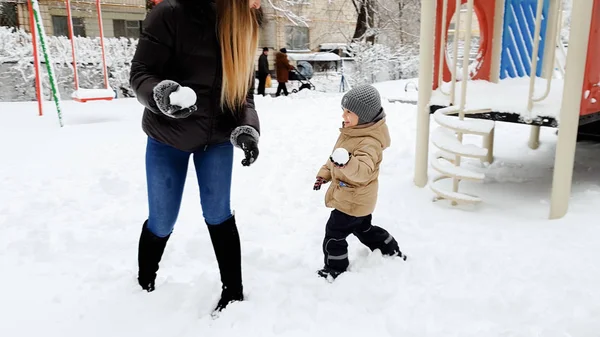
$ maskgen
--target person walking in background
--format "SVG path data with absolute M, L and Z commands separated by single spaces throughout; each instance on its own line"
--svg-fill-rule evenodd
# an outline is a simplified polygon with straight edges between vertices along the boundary
M 278 86 L 276 93 L 276 97 L 280 96 L 280 95 L 283 90 L 284 95 L 288 95 L 286 84 L 289 80 L 289 73 L 294 67 L 290 64 L 287 56 L 287 52 L 286 48 L 282 48 L 276 55 L 276 61 L 275 63 L 277 76 Z
M 257 91 L 258 95 L 262 95 L 265 96 L 266 82 L 270 72 L 268 61 L 268 54 L 269 50 L 268 47 L 264 47 L 262 53 L 259 58 L 258 63 L 258 78 L 259 82 Z
M 151 10 L 144 21 L 142 33 L 131 65 L 130 82 L 138 100 L 145 108 L 141 127 L 147 135 L 146 158 L 146 174 L 149 216 L 142 226 L 138 249 L 138 282 L 142 289 L 150 292 L 155 290 L 155 279 L 164 250 L 173 230 L 180 209 L 190 156 L 193 156 L 199 188 L 203 217 L 209 233 L 221 276 L 222 290 L 215 312 L 221 311 L 231 302 L 244 300 L 243 295 L 240 240 L 235 218 L 230 208 L 230 200 L 234 146 L 241 148 L 246 155 L 241 164 L 248 167 L 257 159 L 260 125 L 253 98 L 255 54 L 259 38 L 260 0 L 241 1 L 237 0 L 164 0 Z

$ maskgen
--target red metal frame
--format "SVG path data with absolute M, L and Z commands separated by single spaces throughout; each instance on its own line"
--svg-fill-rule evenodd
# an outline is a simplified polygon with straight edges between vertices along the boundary
M 79 85 L 77 65 L 77 60 L 75 44 L 74 39 L 74 35 L 72 22 L 72 18 L 71 5 L 70 0 L 66 0 L 66 8 L 68 25 L 68 29 L 72 51 L 72 64 L 74 71 L 74 78 L 75 90 L 79 90 Z
M 32 36 L 33 55 L 34 63 L 34 67 L 36 75 L 35 80 L 36 94 L 38 105 L 38 112 L 39 116 L 43 116 L 43 100 L 41 86 L 41 77 L 39 57 L 37 47 L 37 42 L 36 27 L 34 18 L 33 13 L 32 4 L 31 0 L 27 1 L 29 15 L 29 21 L 30 29 Z
M 103 63 L 105 88 L 108 89 L 110 88 L 109 84 L 107 66 L 105 51 L 104 38 L 103 27 L 102 16 L 101 5 L 100 0 L 96 0 L 96 7 L 98 15 L 99 33 L 100 37 L 101 53 Z
M 77 68 L 76 52 L 73 28 L 71 7 L 70 0 L 66 0 L 66 6 L 68 27 L 71 43 L 74 74 L 74 78 L 75 90 L 79 90 L 79 80 Z M 101 6 L 100 0 L 96 0 L 96 7 L 98 19 L 100 40 L 102 63 L 103 61 L 103 71 L 105 88 L 110 89 L 105 51 L 104 40 Z M 80 102 L 94 101 L 99 100 L 112 100 L 114 96 L 104 96 L 106 97 L 80 98 L 74 97 L 73 100 Z
M 110 97 L 105 96 L 101 97 L 83 98 L 73 98 L 75 101 L 83 103 L 90 101 L 109 101 L 113 99 L 115 97 Z
M 594 0 L 592 15 L 592 21 L 590 29 L 590 37 L 588 43 L 588 47 L 586 65 L 586 71 L 584 77 L 583 93 L 581 102 L 580 115 L 584 116 L 600 112 L 600 0 Z M 589 96 L 584 94 L 589 91 Z
M 472 79 L 490 80 L 491 65 L 492 57 L 492 41 L 494 29 L 495 0 L 479 0 L 474 2 L 474 11 L 478 18 L 480 29 L 480 46 L 479 50 L 481 66 Z M 456 4 L 454 0 L 448 0 L 447 16 L 444 23 L 442 18 L 443 10 L 443 0 L 437 0 L 435 37 L 434 60 L 434 73 L 433 90 L 437 89 L 438 85 L 439 68 L 439 58 L 441 52 L 445 53 L 446 46 L 440 47 L 440 43 L 442 36 L 442 31 L 446 36 L 446 41 L 448 41 L 448 31 L 449 26 L 456 9 Z M 450 82 L 452 75 L 448 66 L 447 57 L 444 57 L 443 74 L 443 82 Z M 467 3 L 467 0 L 462 0 L 461 4 Z
M 580 116 L 585 116 L 600 113 L 600 0 L 594 0 L 592 20 L 588 45 L 587 57 L 580 111 Z M 479 0 L 474 2 L 474 10 L 479 21 L 481 36 L 481 40 L 479 52 L 482 66 L 472 79 L 490 80 L 492 52 L 492 40 L 494 28 L 495 0 Z M 434 90 L 438 88 L 439 64 L 440 52 L 445 53 L 445 45 L 442 49 L 439 45 L 443 31 L 446 35 L 446 42 L 450 38 L 447 34 L 449 26 L 455 11 L 456 3 L 452 0 L 448 0 L 447 18 L 442 19 L 443 9 L 443 0 L 437 0 L 434 57 L 434 80 L 432 85 Z M 447 64 L 448 60 L 445 56 L 443 67 L 443 82 L 451 82 L 451 73 Z M 462 0 L 461 5 L 468 1 Z

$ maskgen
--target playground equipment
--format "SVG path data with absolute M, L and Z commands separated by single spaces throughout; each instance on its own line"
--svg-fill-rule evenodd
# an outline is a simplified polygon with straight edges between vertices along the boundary
M 41 83 L 42 78 L 41 73 L 39 68 L 40 64 L 37 51 L 38 39 L 39 37 L 39 45 L 43 54 L 51 88 L 53 101 L 54 101 L 58 117 L 59 125 L 63 127 L 62 110 L 60 102 L 60 95 L 52 61 L 46 43 L 46 36 L 41 16 L 41 12 L 38 0 L 28 0 L 28 7 L 30 15 L 30 21 L 32 36 L 32 41 L 34 56 L 34 64 L 36 76 L 36 90 L 38 103 L 39 115 L 43 116 L 42 105 L 42 99 L 43 99 Z
M 479 197 L 459 192 L 461 180 L 482 181 L 485 176 L 461 166 L 461 157 L 475 158 L 488 162 L 493 162 L 494 127 L 496 121 L 530 124 L 532 128 L 529 145 L 532 149 L 538 148 L 540 126 L 559 127 L 551 201 L 550 218 L 559 218 L 566 215 L 570 193 L 578 125 L 600 120 L 600 0 L 578 0 L 573 2 L 571 30 L 565 64 L 556 54 L 565 52 L 559 37 L 562 18 L 562 0 L 438 0 L 433 1 L 421 1 L 420 69 L 418 111 L 418 130 L 416 147 L 415 184 L 423 188 L 428 183 L 429 135 L 430 113 L 440 126 L 432 134 L 432 143 L 439 149 L 433 157 L 431 167 L 441 175 L 433 178 L 429 184 L 438 199 L 450 200 L 454 204 L 472 204 L 482 202 Z M 464 55 L 471 49 L 472 37 L 472 19 L 475 14 L 480 25 L 480 41 L 477 56 L 472 65 L 466 54 L 463 58 L 461 73 L 458 68 L 458 48 L 462 22 L 461 15 L 464 15 Z M 453 16 L 456 20 L 453 39 L 452 62 L 446 56 L 448 31 Z M 462 143 L 465 134 L 483 136 L 483 147 Z M 452 179 L 452 190 L 447 190 L 441 181 Z M 545 81 L 545 85 L 536 94 L 536 86 Z M 466 10 L 460 8 L 466 4 Z
M 66 6 L 68 27 L 72 50 L 72 55 L 74 74 L 74 80 L 75 90 L 72 94 L 73 101 L 84 102 L 98 100 L 113 100 L 115 93 L 110 87 L 108 77 L 108 71 L 107 67 L 104 43 L 104 37 L 101 6 L 100 0 L 95 0 L 97 13 L 99 29 L 99 33 L 101 52 L 103 71 L 104 85 L 105 89 L 84 89 L 79 87 L 79 80 L 77 66 L 77 51 L 73 31 L 73 25 L 70 0 L 66 0 Z
M 60 102 L 60 95 L 52 61 L 48 49 L 46 41 L 46 36 L 38 0 L 28 0 L 29 18 L 31 30 L 36 81 L 36 93 L 38 104 L 39 115 L 43 116 L 43 98 L 41 82 L 42 78 L 40 68 L 40 62 L 37 48 L 39 44 L 41 50 L 49 77 L 50 85 L 52 93 L 52 97 L 56 107 L 59 123 L 61 127 L 63 126 L 62 115 L 62 110 Z M 101 6 L 100 0 L 95 1 L 98 18 L 101 52 L 104 80 L 104 88 L 100 89 L 85 89 L 79 87 L 79 81 L 77 65 L 77 53 L 74 40 L 73 31 L 73 26 L 70 1 L 66 0 L 66 7 L 68 19 L 68 26 L 72 50 L 75 90 L 72 95 L 73 100 L 80 102 L 85 102 L 95 100 L 112 100 L 116 93 L 110 88 L 108 78 L 108 72 L 105 53 Z

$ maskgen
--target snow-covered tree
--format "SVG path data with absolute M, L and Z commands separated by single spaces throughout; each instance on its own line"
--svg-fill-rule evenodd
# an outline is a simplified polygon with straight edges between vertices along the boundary
M 572 0 L 563 0 L 563 13 L 562 20 L 561 39 L 564 43 L 565 42 L 569 39 L 570 28 L 571 22 Z
M 351 84 L 355 85 L 372 83 L 384 80 L 392 80 L 417 76 L 418 70 L 418 50 L 411 46 L 407 45 L 404 46 L 400 45 L 393 47 L 381 44 L 373 44 L 369 42 L 350 43 L 348 51 L 354 59 L 349 78 Z
M 277 14 L 282 16 L 286 18 L 295 25 L 305 26 L 308 27 L 310 21 L 307 17 L 302 14 L 302 10 L 304 6 L 310 6 L 310 0 L 267 0 L 266 5 L 275 11 Z
M 18 98 L 28 100 L 35 99 L 35 74 L 33 64 L 33 57 L 31 35 L 23 30 L 0 27 L 0 59 L 2 91 L 15 91 Z M 130 62 L 133 57 L 138 40 L 123 38 L 106 38 L 105 45 L 110 86 L 120 91 L 123 96 L 133 96 L 129 83 Z M 80 88 L 99 88 L 103 86 L 103 72 L 99 38 L 75 37 L 80 84 Z M 74 91 L 74 71 L 72 61 L 70 40 L 65 37 L 47 36 L 47 43 L 50 55 L 53 60 L 61 95 L 68 97 Z M 45 95 L 49 94 L 48 80 L 45 71 L 45 67 L 41 67 Z M 44 61 L 40 54 L 40 62 Z

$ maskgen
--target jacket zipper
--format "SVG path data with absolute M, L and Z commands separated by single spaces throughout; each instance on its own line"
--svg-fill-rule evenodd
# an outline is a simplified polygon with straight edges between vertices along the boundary
M 222 66 L 221 63 L 220 46 L 218 42 L 218 21 L 216 18 L 215 23 L 215 36 L 217 40 L 215 44 L 216 51 L 217 57 L 217 66 L 215 70 L 215 74 L 212 85 L 210 98 L 211 104 L 209 118 L 209 129 L 207 135 L 207 141 L 205 151 L 208 146 L 212 137 L 216 112 L 218 104 L 218 100 L 215 96 L 215 88 L 216 84 L 219 79 Z M 215 15 L 217 15 L 216 10 L 215 11 Z

